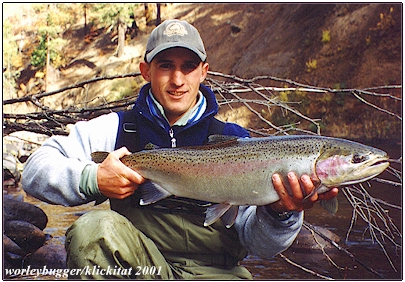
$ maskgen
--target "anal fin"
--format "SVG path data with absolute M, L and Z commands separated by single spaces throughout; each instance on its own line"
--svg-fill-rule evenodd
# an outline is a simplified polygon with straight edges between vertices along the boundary
M 225 224 L 227 228 L 229 228 L 233 225 L 236 218 L 238 214 L 239 206 L 231 206 L 231 208 L 230 208 L 225 212 L 221 218 L 221 219 Z
M 230 204 L 224 203 L 219 203 L 221 204 L 217 204 L 210 206 L 211 207 L 207 208 L 205 222 L 204 221 L 204 226 L 208 226 L 212 224 L 220 218 L 231 206 Z
M 209 207 L 206 212 L 206 216 L 204 224 L 204 226 L 208 226 L 212 224 L 220 218 L 223 220 L 226 225 L 227 228 L 230 228 L 233 224 L 235 220 L 238 213 L 238 206 L 233 206 L 227 203 L 219 203 L 221 204 L 216 204 Z

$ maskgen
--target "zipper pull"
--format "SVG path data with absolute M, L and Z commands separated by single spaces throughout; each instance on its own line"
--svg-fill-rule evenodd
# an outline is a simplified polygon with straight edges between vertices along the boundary
M 170 128 L 169 133 L 169 134 L 171 138 L 171 142 L 172 148 L 175 148 L 176 146 L 176 139 L 174 137 L 174 132 L 172 128 Z

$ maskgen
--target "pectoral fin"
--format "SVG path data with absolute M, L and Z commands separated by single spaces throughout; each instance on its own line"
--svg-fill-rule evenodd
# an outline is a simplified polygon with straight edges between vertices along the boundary
M 335 197 L 329 200 L 321 200 L 319 201 L 321 206 L 322 207 L 329 212 L 333 214 L 335 214 L 338 210 L 338 202 L 337 197 Z
M 168 197 L 172 195 L 172 194 L 159 185 L 150 181 L 147 181 L 139 186 L 138 189 L 139 189 L 141 194 L 140 205 L 147 205 L 151 204 Z

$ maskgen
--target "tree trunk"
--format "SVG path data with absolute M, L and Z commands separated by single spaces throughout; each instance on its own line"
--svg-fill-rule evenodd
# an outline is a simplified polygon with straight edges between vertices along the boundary
M 124 22 L 120 17 L 118 20 L 118 49 L 117 56 L 120 57 L 124 54 L 125 39 L 126 27 L 125 23 Z
M 153 25 L 153 11 L 150 7 L 151 3 L 144 3 L 144 15 L 146 23 L 146 25 L 149 25 L 147 26 Z
M 156 3 L 157 15 L 156 22 L 156 26 L 158 26 L 161 22 L 161 5 L 160 3 Z
M 87 18 L 87 6 L 88 5 L 84 4 L 84 38 L 88 33 Z
M 46 65 L 45 83 L 45 92 L 48 92 L 49 88 L 49 77 L 51 72 L 50 67 L 50 43 L 49 34 L 47 34 L 47 48 Z

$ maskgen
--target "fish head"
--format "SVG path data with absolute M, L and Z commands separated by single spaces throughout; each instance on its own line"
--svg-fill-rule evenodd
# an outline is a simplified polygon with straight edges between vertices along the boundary
M 376 176 L 384 171 L 389 165 L 387 153 L 381 150 L 355 142 L 341 139 L 332 139 L 330 144 L 325 145 L 321 153 L 316 162 L 315 169 L 316 175 L 323 185 L 330 188 L 334 187 L 350 185 L 366 181 Z

